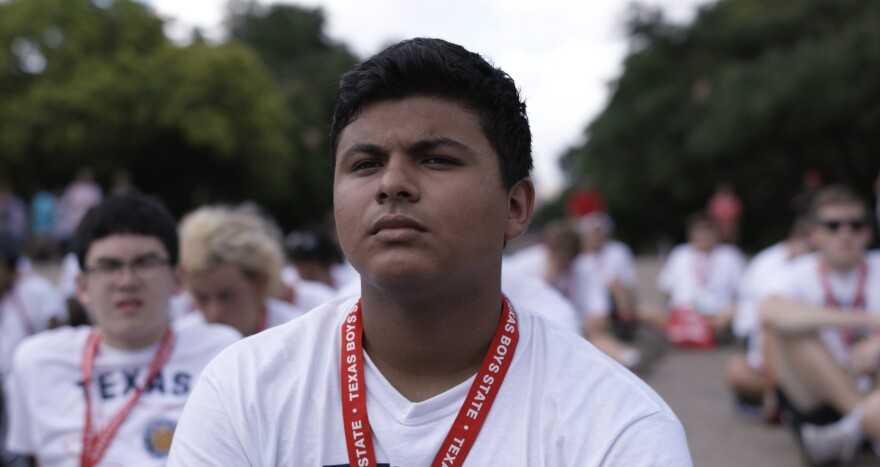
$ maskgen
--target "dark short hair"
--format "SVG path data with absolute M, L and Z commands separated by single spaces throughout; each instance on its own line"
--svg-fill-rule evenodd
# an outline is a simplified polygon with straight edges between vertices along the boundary
M 101 203 L 89 209 L 80 222 L 71 240 L 71 247 L 77 257 L 80 267 L 85 269 L 86 256 L 92 243 L 112 235 L 134 234 L 155 237 L 163 244 L 168 253 L 171 264 L 176 265 L 178 261 L 178 237 L 175 219 L 160 202 L 144 195 L 135 193 L 112 196 Z
M 397 43 L 361 63 L 341 77 L 331 125 L 330 138 L 331 151 L 335 161 L 340 134 L 347 125 L 356 120 L 364 107 L 380 101 L 397 100 L 413 96 L 430 96 L 456 101 L 477 113 L 483 133 L 498 156 L 502 182 L 508 189 L 521 179 L 529 176 L 533 165 L 531 151 L 531 135 L 525 106 L 513 80 L 508 74 L 487 62 L 484 58 L 457 45 L 440 39 L 416 38 Z
M 854 206 L 859 207 L 864 211 L 866 220 L 870 222 L 870 210 L 866 201 L 862 198 L 853 190 L 847 186 L 839 184 L 835 184 L 822 187 L 813 198 L 809 210 L 809 217 L 814 222 L 818 221 L 818 215 L 819 211 L 828 206 Z

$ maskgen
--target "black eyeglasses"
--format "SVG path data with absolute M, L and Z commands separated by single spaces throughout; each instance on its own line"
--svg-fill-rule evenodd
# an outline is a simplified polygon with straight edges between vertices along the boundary
M 115 280 L 122 276 L 126 269 L 130 269 L 133 275 L 143 279 L 162 269 L 170 264 L 169 259 L 150 254 L 144 256 L 140 256 L 129 262 L 125 262 L 115 258 L 101 258 L 94 264 L 85 268 L 85 272 L 102 280 Z
M 847 220 L 820 220 L 818 223 L 831 232 L 837 232 L 842 226 L 847 225 L 851 228 L 852 231 L 860 231 L 867 227 L 867 221 L 864 219 L 849 219 Z

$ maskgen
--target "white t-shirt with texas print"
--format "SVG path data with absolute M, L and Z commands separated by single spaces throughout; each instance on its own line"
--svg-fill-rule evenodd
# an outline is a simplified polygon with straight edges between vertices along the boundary
M 85 421 L 85 399 L 82 386 L 82 364 L 84 348 L 92 328 L 87 326 L 64 327 L 28 338 L 18 348 L 6 389 L 9 417 L 7 448 L 11 452 L 35 456 L 42 466 L 65 467 L 79 467 Z M 227 326 L 201 323 L 197 320 L 180 320 L 174 323 L 175 343 L 172 354 L 157 376 L 150 382 L 114 437 L 99 466 L 164 466 L 173 432 L 184 405 L 200 373 L 207 363 L 223 349 L 241 338 L 238 332 Z M 160 344 L 136 351 L 123 351 L 100 343 L 89 387 L 92 409 L 92 420 L 98 430 L 102 429 L 130 398 L 136 384 L 142 384 Z
M 684 430 L 675 415 L 653 390 L 576 334 L 513 305 L 518 315 L 520 338 L 508 373 L 464 466 L 691 466 Z M 286 465 L 309 466 L 348 466 L 341 403 L 340 372 L 340 326 L 357 298 L 349 298 L 319 306 L 302 318 L 245 339 L 226 350 L 205 369 L 182 416 L 169 459 L 169 466 Z M 365 371 L 368 414 L 378 464 L 401 467 L 430 466 L 464 400 L 474 378 L 423 402 L 413 403 L 398 393 L 367 357 Z

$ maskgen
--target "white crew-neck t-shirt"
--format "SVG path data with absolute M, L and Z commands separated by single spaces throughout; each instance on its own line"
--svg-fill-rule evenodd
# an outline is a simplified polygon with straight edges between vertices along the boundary
M 689 243 L 678 245 L 671 253 L 657 278 L 658 289 L 670 295 L 670 308 L 685 308 L 707 315 L 714 315 L 722 312 L 726 307 L 734 305 L 745 263 L 742 253 L 734 246 L 724 244 L 716 246 L 711 252 L 700 252 Z
M 58 467 L 79 467 L 85 421 L 85 400 L 82 387 L 82 358 L 85 345 L 92 328 L 87 326 L 58 328 L 26 339 L 16 352 L 13 368 L 6 388 L 9 416 L 8 451 L 36 457 L 40 465 Z M 149 384 L 119 429 L 99 466 L 165 466 L 171 436 L 184 405 L 200 373 L 207 363 L 223 349 L 242 337 L 232 327 L 208 324 L 195 320 L 181 320 L 173 324 L 176 340 L 172 354 L 157 377 Z M 98 430 L 102 429 L 130 398 L 134 383 L 142 385 L 159 344 L 135 351 L 115 349 L 102 343 L 99 347 L 93 371 L 93 382 L 89 387 L 93 409 L 92 420 Z
M 521 333 L 509 371 L 464 466 L 690 466 L 691 462 L 683 428 L 668 406 L 647 385 L 574 333 L 515 306 Z M 169 466 L 284 465 L 311 466 L 348 466 L 342 416 L 340 378 L 340 326 L 356 298 L 327 303 L 297 320 L 245 339 L 226 350 L 205 369 L 182 416 L 169 459 Z M 367 359 L 365 374 L 369 418 L 378 464 L 411 467 L 430 465 L 459 410 L 474 377 L 430 399 L 414 404 L 401 395 Z

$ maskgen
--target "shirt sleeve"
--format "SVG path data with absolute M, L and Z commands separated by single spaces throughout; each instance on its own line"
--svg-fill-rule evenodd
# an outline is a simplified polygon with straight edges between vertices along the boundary
M 634 422 L 619 434 L 606 454 L 601 464 L 604 467 L 626 466 L 633 467 L 688 467 L 693 465 L 683 427 L 677 420 L 661 413 L 655 413 Z
M 248 466 L 261 465 L 253 452 L 249 452 L 243 441 L 241 430 L 246 429 L 243 423 L 234 423 L 227 404 L 236 398 L 232 395 L 223 395 L 206 370 L 201 376 L 187 402 L 175 431 L 169 456 L 167 466 Z

